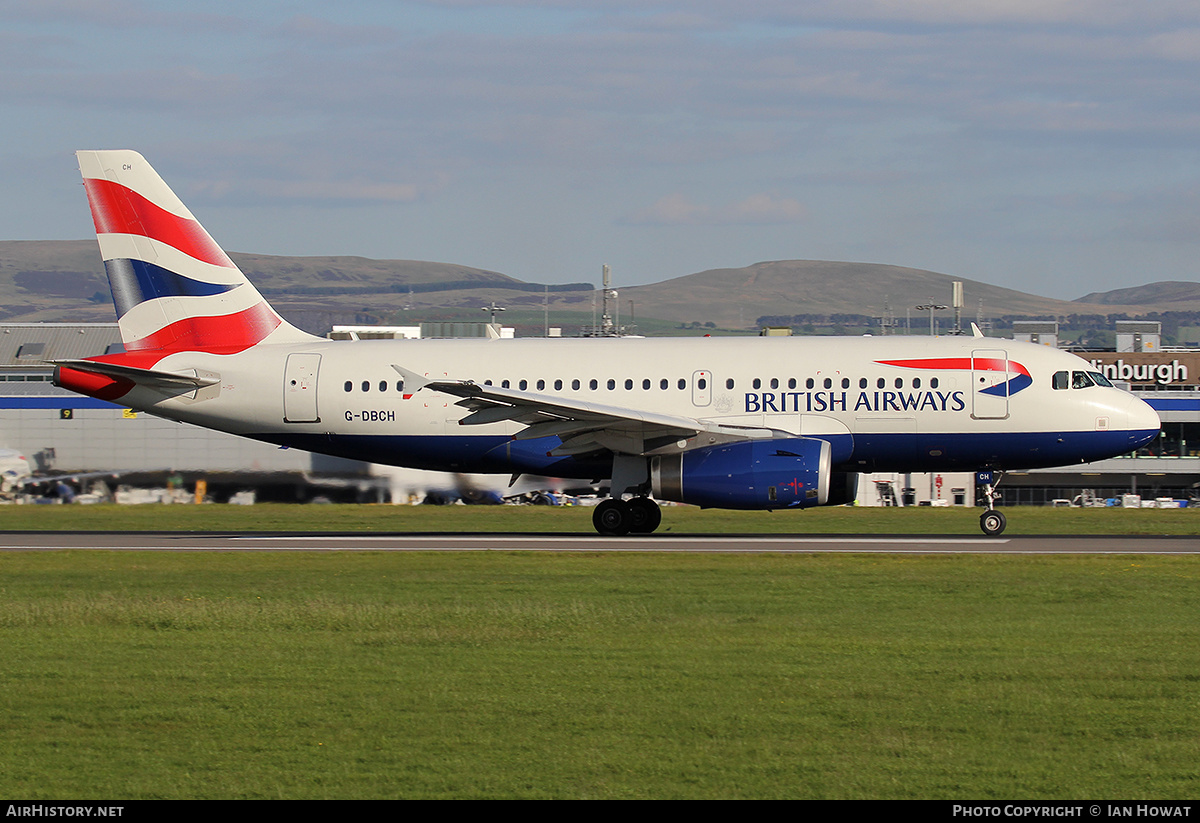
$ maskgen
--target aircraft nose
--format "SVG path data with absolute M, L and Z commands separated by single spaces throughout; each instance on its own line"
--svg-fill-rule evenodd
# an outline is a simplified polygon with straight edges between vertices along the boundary
M 1161 428 L 1161 421 L 1157 412 L 1147 403 L 1139 398 L 1130 396 L 1127 410 L 1127 430 L 1144 435 L 1138 438 L 1137 448 L 1157 437 Z

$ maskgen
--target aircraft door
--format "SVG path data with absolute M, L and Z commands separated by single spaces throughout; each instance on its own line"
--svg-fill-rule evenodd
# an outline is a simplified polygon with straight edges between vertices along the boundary
M 692 378 L 692 390 L 693 404 L 697 406 L 706 407 L 711 404 L 712 394 L 712 376 L 710 372 L 706 371 L 694 371 Z
M 286 362 L 284 381 L 284 423 L 305 423 L 320 422 L 317 403 L 317 380 L 321 355 L 314 353 L 300 353 L 289 355 Z
M 1009 378 L 1007 352 L 1003 350 L 973 350 L 972 355 L 972 417 L 979 419 L 1002 419 L 1009 416 Z

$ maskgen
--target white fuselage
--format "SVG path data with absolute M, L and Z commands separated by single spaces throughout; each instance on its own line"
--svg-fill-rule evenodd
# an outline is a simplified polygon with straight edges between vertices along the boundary
M 500 457 L 495 448 L 524 428 L 513 421 L 474 426 L 458 425 L 467 413 L 453 396 L 428 389 L 412 392 L 392 365 L 435 379 L 468 380 L 551 397 L 571 398 L 643 412 L 680 415 L 737 426 L 763 427 L 791 435 L 823 437 L 834 443 L 834 461 L 844 470 L 943 468 L 1017 468 L 1074 463 L 1129 451 L 1159 427 L 1158 417 L 1144 402 L 1119 389 L 1102 386 L 1053 389 L 1052 374 L 1088 371 L 1086 362 L 1062 351 L 1005 340 L 966 337 L 712 338 L 673 339 L 585 339 L 314 341 L 309 344 L 261 345 L 231 356 L 186 351 L 167 355 L 154 368 L 219 377 L 218 384 L 173 397 L 153 388 L 136 387 L 119 401 L 170 418 L 282 444 L 398 465 L 468 471 L 540 471 L 569 476 L 593 476 L 597 465 L 587 462 L 571 475 L 569 461 L 546 457 L 542 444 Z

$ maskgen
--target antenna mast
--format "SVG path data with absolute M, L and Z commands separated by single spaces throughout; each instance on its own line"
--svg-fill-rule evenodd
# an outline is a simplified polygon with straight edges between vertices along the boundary
M 953 281 L 952 286 L 952 305 L 954 309 L 954 328 L 951 334 L 958 335 L 963 334 L 961 323 L 961 315 L 964 304 L 963 285 L 963 281 Z
M 601 332 L 602 336 L 613 336 L 615 332 L 614 322 L 609 310 L 609 303 L 610 299 L 615 300 L 617 296 L 616 292 L 610 289 L 610 268 L 608 264 L 603 264 L 602 271 L 602 295 L 603 299 L 602 303 Z

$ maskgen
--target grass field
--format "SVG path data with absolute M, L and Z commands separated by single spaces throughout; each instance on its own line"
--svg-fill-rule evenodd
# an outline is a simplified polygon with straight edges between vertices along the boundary
M 0 794 L 30 799 L 467 797 L 732 798 L 1193 798 L 1200 789 L 1200 564 L 1187 557 L 1123 557 L 554 554 L 21 552 L 1 554 Z M 587 510 L 300 506 L 284 507 L 4 507 L 0 517 L 44 516 L 63 528 L 196 528 L 325 529 L 587 531 Z M 1200 521 L 1187 512 L 1080 512 L 1140 530 L 1191 529 Z M 702 531 L 779 518 L 705 520 L 706 511 L 668 510 L 665 524 Z M 944 531 L 972 530 L 976 513 L 925 510 Z M 849 509 L 838 519 L 794 518 L 827 531 L 868 531 Z M 892 531 L 912 530 L 925 520 L 872 520 Z M 1026 516 L 1068 512 L 1010 509 L 1013 524 Z
M 524 532 L 592 534 L 591 507 L 324 505 L 261 504 L 253 506 L 214 505 L 66 506 L 52 505 L 0 506 L 0 530 L 241 531 Z M 699 509 L 687 506 L 666 506 L 659 534 L 738 533 L 895 534 L 979 534 L 979 508 L 902 508 L 834 507 L 792 512 L 743 512 Z M 1007 535 L 1034 534 L 1200 534 L 1200 509 L 1080 509 L 1037 507 L 1004 508 L 1008 519 Z

